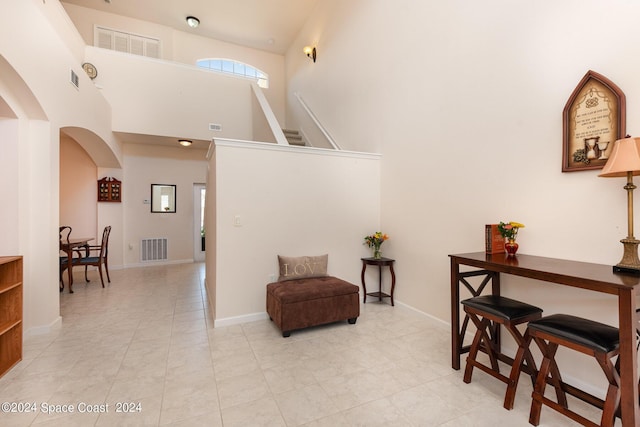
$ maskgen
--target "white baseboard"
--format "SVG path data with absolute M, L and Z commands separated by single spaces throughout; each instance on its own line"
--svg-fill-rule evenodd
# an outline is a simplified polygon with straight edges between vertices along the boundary
M 31 327 L 23 333 L 24 337 L 43 335 L 47 334 L 55 330 L 60 328 L 62 323 L 62 317 L 58 316 L 54 321 L 47 325 Z
M 239 316 L 217 319 L 214 322 L 214 327 L 222 327 L 251 322 L 270 318 L 266 312 L 262 312 L 260 313 L 256 313 Z
M 430 314 L 417 309 L 416 308 L 401 302 L 397 300 L 394 301 L 395 304 L 403 307 L 428 318 L 436 322 L 442 326 L 444 328 L 446 328 L 450 330 L 451 326 L 451 324 L 450 323 L 445 321 Z
M 114 267 L 113 270 L 133 268 L 144 267 L 153 267 L 163 265 L 170 265 L 190 263 L 194 263 L 194 259 L 181 259 L 183 260 L 160 261 L 153 261 L 130 264 Z M 112 269 L 110 265 L 110 270 Z

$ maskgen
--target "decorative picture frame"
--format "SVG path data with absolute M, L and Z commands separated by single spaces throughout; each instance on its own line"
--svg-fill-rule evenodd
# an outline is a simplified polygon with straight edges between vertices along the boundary
M 589 70 L 576 87 L 565 105 L 563 112 L 563 143 L 562 172 L 601 169 L 605 164 L 615 141 L 625 137 L 626 129 L 626 99 L 624 94 L 618 86 L 602 75 L 593 71 Z

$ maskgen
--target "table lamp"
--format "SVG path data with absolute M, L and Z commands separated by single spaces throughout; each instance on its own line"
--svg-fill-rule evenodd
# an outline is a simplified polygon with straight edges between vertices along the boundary
M 631 273 L 640 275 L 640 260 L 638 257 L 638 245 L 640 241 L 634 237 L 633 222 L 633 191 L 636 187 L 633 183 L 633 175 L 640 175 L 640 138 L 633 138 L 628 136 L 623 139 L 617 140 L 614 145 L 612 152 L 607 162 L 598 176 L 603 177 L 627 177 L 627 182 L 624 187 L 627 191 L 627 196 L 628 234 L 626 238 L 620 240 L 624 247 L 624 251 L 622 259 L 617 265 L 613 266 L 614 273 Z

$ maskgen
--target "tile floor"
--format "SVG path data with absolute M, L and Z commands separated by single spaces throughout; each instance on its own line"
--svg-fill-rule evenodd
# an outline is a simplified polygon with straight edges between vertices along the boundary
M 61 294 L 62 328 L 50 334 L 25 339 L 23 361 L 0 380 L 0 402 L 28 403 L 33 411 L 20 413 L 0 412 L 0 426 L 352 426 L 438 426 L 453 427 L 476 426 L 527 426 L 531 383 L 521 381 L 514 411 L 502 409 L 504 385 L 477 370 L 471 384 L 462 383 L 462 373 L 450 369 L 448 328 L 401 306 L 369 302 L 363 306 L 356 325 L 341 323 L 295 332 L 285 340 L 270 320 L 214 329 L 206 304 L 203 264 L 186 264 L 111 271 L 112 283 L 102 290 L 96 274 L 87 285 L 78 270 L 74 294 Z M 541 426 L 573 426 L 577 425 L 543 407 Z M 71 407 L 74 413 L 63 412 Z

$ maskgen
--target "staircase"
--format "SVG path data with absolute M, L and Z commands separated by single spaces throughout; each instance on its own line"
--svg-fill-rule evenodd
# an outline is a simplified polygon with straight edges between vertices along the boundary
M 300 131 L 294 130 L 282 129 L 285 136 L 287 140 L 290 145 L 302 146 L 306 146 L 306 144 L 299 132 Z

